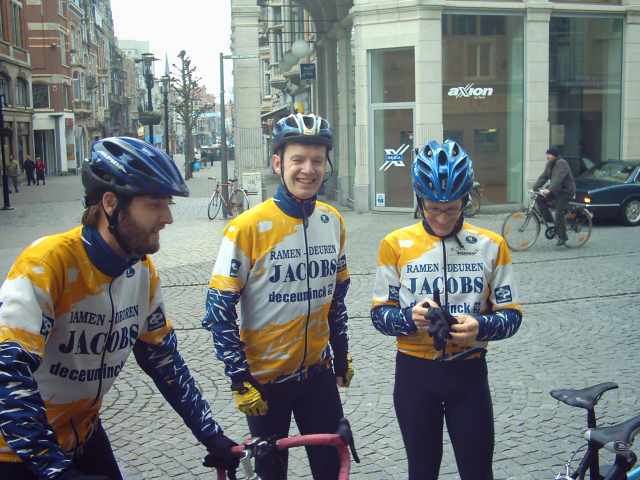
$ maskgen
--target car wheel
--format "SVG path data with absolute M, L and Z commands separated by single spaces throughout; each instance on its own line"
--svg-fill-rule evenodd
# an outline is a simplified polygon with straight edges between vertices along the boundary
M 634 198 L 626 201 L 622 206 L 621 214 L 623 223 L 629 226 L 635 226 L 640 225 L 640 199 Z

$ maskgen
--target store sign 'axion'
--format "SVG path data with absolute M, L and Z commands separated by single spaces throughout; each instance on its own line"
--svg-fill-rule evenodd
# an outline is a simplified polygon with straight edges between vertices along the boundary
M 483 99 L 492 96 L 494 92 L 494 89 L 490 87 L 475 87 L 473 83 L 464 86 L 449 88 L 448 96 L 452 97 L 461 98 L 472 98 Z

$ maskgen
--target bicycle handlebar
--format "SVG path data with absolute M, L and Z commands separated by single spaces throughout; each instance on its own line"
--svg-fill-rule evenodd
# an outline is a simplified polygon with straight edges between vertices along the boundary
M 334 446 L 338 451 L 340 466 L 338 480 L 348 480 L 351 466 L 351 454 L 356 463 L 360 463 L 355 447 L 351 430 L 348 421 L 343 417 L 340 421 L 337 433 L 329 434 L 315 434 L 301 435 L 277 439 L 264 439 L 258 438 L 232 448 L 232 452 L 239 456 L 247 474 L 247 478 L 255 478 L 250 464 L 251 459 L 263 455 L 271 454 L 275 451 L 304 446 Z M 219 480 L 225 480 L 225 471 L 218 468 L 217 475 Z

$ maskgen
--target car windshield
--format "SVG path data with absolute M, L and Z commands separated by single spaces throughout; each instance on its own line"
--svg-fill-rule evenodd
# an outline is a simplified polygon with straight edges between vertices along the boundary
M 625 183 L 634 171 L 637 165 L 619 161 L 617 162 L 605 162 L 588 170 L 588 171 L 581 175 L 582 178 L 594 178 L 618 182 Z

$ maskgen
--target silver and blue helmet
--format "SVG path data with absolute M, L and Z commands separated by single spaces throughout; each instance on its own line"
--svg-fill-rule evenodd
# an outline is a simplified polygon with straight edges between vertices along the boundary
M 333 145 L 332 132 L 329 122 L 325 119 L 314 114 L 305 114 L 295 113 L 281 119 L 275 124 L 273 131 L 273 146 L 275 153 L 289 143 L 296 143 L 326 145 L 330 151 Z
M 441 144 L 433 140 L 425 145 L 415 150 L 416 157 L 413 163 L 412 172 L 412 181 L 414 190 L 417 196 L 434 202 L 444 203 L 466 198 L 473 185 L 474 175 L 472 161 L 466 152 L 456 141 L 446 140 Z

